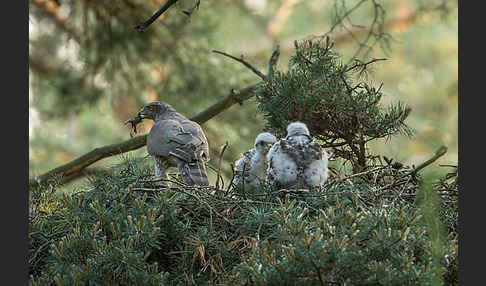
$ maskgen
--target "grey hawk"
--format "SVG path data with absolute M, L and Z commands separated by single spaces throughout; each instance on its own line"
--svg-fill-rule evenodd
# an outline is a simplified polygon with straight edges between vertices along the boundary
M 287 136 L 274 144 L 267 154 L 268 167 L 267 171 L 268 181 L 269 185 L 273 188 L 280 189 L 309 189 L 322 186 L 328 177 L 328 156 L 325 150 L 316 142 L 311 137 L 308 128 L 304 123 L 298 122 L 292 122 L 287 127 Z
M 184 183 L 191 186 L 196 185 L 206 186 L 209 185 L 206 169 L 205 162 L 209 160 L 209 151 L 208 142 L 204 133 L 199 124 L 184 117 L 168 104 L 163 102 L 152 102 L 147 104 L 139 111 L 138 116 L 143 119 L 151 119 L 155 122 L 150 131 L 147 138 L 147 152 L 154 158 L 155 164 L 155 174 L 156 178 L 167 178 L 167 170 L 169 166 L 169 159 L 174 159 Z
M 254 148 L 244 153 L 242 158 L 235 162 L 235 172 L 234 183 L 237 188 L 245 188 L 242 190 L 253 192 L 261 185 L 259 184 L 266 182 L 267 163 L 266 156 L 270 147 L 278 140 L 273 134 L 265 132 L 266 133 L 261 133 L 255 138 Z

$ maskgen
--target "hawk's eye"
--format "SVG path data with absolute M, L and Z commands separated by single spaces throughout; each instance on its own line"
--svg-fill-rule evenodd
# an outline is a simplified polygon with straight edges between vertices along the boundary
M 148 106 L 147 108 L 151 111 L 153 111 L 154 110 L 154 106 Z

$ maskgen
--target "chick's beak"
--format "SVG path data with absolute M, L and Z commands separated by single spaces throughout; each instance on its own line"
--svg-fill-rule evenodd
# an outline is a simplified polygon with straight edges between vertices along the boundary
M 271 143 L 264 143 L 263 145 L 263 149 L 265 153 L 269 151 L 269 150 L 273 144 Z

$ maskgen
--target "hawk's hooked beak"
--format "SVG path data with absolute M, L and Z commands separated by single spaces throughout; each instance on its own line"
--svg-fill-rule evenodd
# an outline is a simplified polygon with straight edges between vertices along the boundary
M 143 109 L 139 111 L 137 115 L 139 117 L 143 119 L 147 117 L 148 116 L 144 113 L 144 109 Z

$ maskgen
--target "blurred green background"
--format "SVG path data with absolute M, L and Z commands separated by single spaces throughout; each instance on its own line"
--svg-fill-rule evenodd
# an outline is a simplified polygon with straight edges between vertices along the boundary
M 377 43 L 366 57 L 389 59 L 375 63 L 369 79 L 377 85 L 383 83 L 384 98 L 381 103 L 386 104 L 399 100 L 411 106 L 413 111 L 406 122 L 417 132 L 414 138 L 397 137 L 370 143 L 372 151 L 409 165 L 422 163 L 430 157 L 442 144 L 448 147 L 448 153 L 426 169 L 426 173 L 440 175 L 450 170 L 439 165 L 458 165 L 458 26 L 457 1 L 353 1 L 287 0 L 201 0 L 200 9 L 193 14 L 190 23 L 182 11 L 194 5 L 193 0 L 180 0 L 142 33 L 135 31 L 134 26 L 150 17 L 165 1 L 143 1 L 131 0 L 117 1 L 31 0 L 29 6 L 29 174 L 33 177 L 72 160 L 98 147 L 121 142 L 130 138 L 130 128 L 123 122 L 133 116 L 145 102 L 156 100 L 166 101 L 189 118 L 226 96 L 231 89 L 239 89 L 259 82 L 259 78 L 240 63 L 211 52 L 217 50 L 244 58 L 265 73 L 274 45 L 281 44 L 281 54 L 277 69 L 286 70 L 289 56 L 294 52 L 293 41 L 325 34 L 348 10 L 353 12 L 341 19 L 344 26 L 336 26 L 330 35 L 335 42 L 334 50 L 340 52 L 346 61 L 352 57 L 373 21 L 374 13 L 373 3 L 379 3 L 386 12 L 382 21 L 388 41 Z M 252 99 L 234 106 L 202 125 L 210 143 L 212 159 L 210 164 L 216 168 L 220 147 L 228 141 L 229 146 L 224 155 L 223 171 L 227 182 L 231 173 L 230 164 L 253 145 L 254 138 L 264 127 L 263 117 L 256 111 L 256 101 Z M 120 161 L 120 155 L 94 163 L 96 168 L 106 168 Z M 131 152 L 129 156 L 146 156 L 144 147 Z M 151 123 L 145 122 L 139 127 L 140 133 L 147 133 Z M 83 181 L 79 180 L 67 185 L 66 189 L 78 188 Z M 210 178 L 214 183 L 215 173 L 210 170 Z

